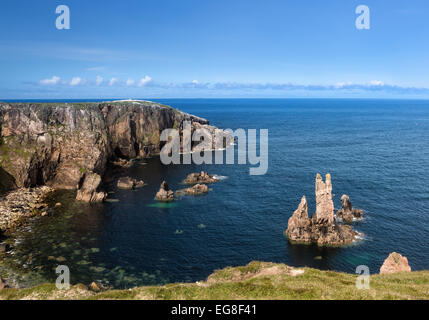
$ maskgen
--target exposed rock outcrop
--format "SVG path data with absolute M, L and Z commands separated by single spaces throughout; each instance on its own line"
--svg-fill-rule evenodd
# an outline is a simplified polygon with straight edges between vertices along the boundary
M 102 180 L 99 174 L 93 173 L 86 173 L 82 179 L 81 183 L 79 184 L 77 193 L 76 200 L 86 202 L 93 203 L 102 202 L 106 199 L 107 195 L 104 191 L 100 191 L 101 184 Z
M 305 195 L 302 199 L 297 209 L 289 220 L 286 234 L 291 242 L 302 243 L 315 243 L 320 246 L 339 246 L 348 244 L 355 240 L 358 233 L 348 226 L 338 224 L 335 219 L 334 212 L 334 206 L 332 198 L 332 185 L 330 173 L 326 175 L 325 183 L 319 173 L 317 174 L 315 187 L 316 199 L 316 211 L 311 218 L 309 218 L 307 201 Z
M 205 194 L 209 192 L 209 189 L 207 185 L 203 184 L 197 184 L 189 188 L 184 189 L 178 192 L 188 195 L 200 195 Z
M 337 212 L 337 217 L 341 218 L 344 221 L 349 223 L 353 221 L 355 219 L 361 219 L 363 215 L 363 211 L 361 209 L 357 209 L 352 207 L 352 204 L 348 195 L 343 195 L 341 198 L 342 205 L 342 209 Z
M 75 189 L 86 172 L 95 172 L 103 178 L 108 161 L 116 161 L 120 164 L 129 165 L 123 159 L 143 158 L 158 154 L 164 144 L 160 139 L 160 133 L 165 129 L 174 128 L 180 130 L 185 121 L 191 123 L 192 128 L 207 127 L 208 132 L 213 131 L 207 120 L 194 116 L 160 104 L 146 101 L 120 101 L 116 102 L 94 103 L 0 103 L 0 177 L 5 177 L 9 179 L 1 179 L 0 192 L 15 188 L 32 187 L 39 185 L 48 185 L 55 188 Z M 192 142 L 194 149 L 199 142 Z
M 131 190 L 145 186 L 144 185 L 144 181 L 135 179 L 130 177 L 123 177 L 118 179 L 117 186 L 119 189 L 130 190 Z
M 399 272 L 411 272 L 411 268 L 408 263 L 408 259 L 400 254 L 395 252 L 392 252 L 384 262 L 381 268 L 380 269 L 380 274 L 389 274 Z
M 170 191 L 168 184 L 165 182 L 167 181 L 163 181 L 161 185 L 160 189 L 157 193 L 155 197 L 156 200 L 162 202 L 169 202 L 174 201 L 174 193 L 171 189 Z
M 200 172 L 202 173 L 193 173 L 189 174 L 185 180 L 184 179 L 184 183 L 189 184 L 205 184 L 214 183 L 220 181 L 215 176 L 211 175 L 204 171 Z

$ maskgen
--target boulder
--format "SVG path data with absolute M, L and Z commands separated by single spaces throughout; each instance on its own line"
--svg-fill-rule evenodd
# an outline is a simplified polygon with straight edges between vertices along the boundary
M 158 201 L 165 202 L 169 202 L 174 201 L 174 192 L 168 188 L 170 187 L 168 185 L 164 180 L 161 185 L 160 189 L 157 193 L 155 197 L 156 200 Z
M 336 215 L 344 221 L 347 222 L 351 222 L 355 219 L 361 219 L 363 215 L 363 211 L 360 209 L 353 208 L 349 196 L 344 194 L 341 198 L 342 205 L 342 209 L 338 211 Z
M 205 184 L 214 183 L 219 181 L 219 179 L 218 179 L 212 175 L 211 175 L 204 171 L 200 172 L 202 173 L 193 173 L 189 174 L 185 180 L 184 179 L 184 183 L 189 184 Z
M 9 287 L 4 280 L 0 277 L 0 291 L 1 291 L 6 288 L 10 288 Z
M 348 244 L 355 240 L 358 233 L 348 226 L 338 224 L 335 219 L 334 212 L 334 207 L 332 199 L 332 186 L 330 173 L 326 175 L 325 183 L 319 173 L 317 174 L 315 186 L 316 200 L 316 211 L 311 218 L 309 218 L 307 201 L 305 195 L 302 199 L 297 209 L 289 220 L 286 234 L 291 242 L 308 244 L 315 243 L 320 246 L 339 246 Z
M 123 177 L 119 179 L 118 178 L 117 186 L 119 189 L 130 190 L 137 188 L 143 187 L 144 185 L 144 181 L 140 180 L 139 181 L 130 177 Z
M 4 243 L 0 243 L 0 253 L 4 253 L 10 251 L 11 248 L 9 244 Z
M 184 193 L 188 195 L 200 195 L 208 193 L 209 189 L 207 185 L 203 184 L 197 184 L 189 188 L 183 190 L 183 194 Z
M 400 272 L 411 272 L 411 268 L 408 263 L 408 259 L 400 254 L 395 252 L 392 252 L 384 262 L 381 268 L 380 269 L 380 274 L 388 274 Z
M 97 173 L 87 172 L 81 180 L 81 183 L 79 184 L 77 193 L 76 200 L 91 203 L 102 202 L 107 198 L 107 193 L 99 190 L 101 185 L 101 177 Z

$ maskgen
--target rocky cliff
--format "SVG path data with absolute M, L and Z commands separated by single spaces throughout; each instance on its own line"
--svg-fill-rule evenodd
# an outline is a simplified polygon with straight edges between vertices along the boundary
M 117 101 L 119 102 L 88 103 L 0 103 L 0 193 L 14 188 L 32 187 L 38 185 L 48 185 L 56 188 L 73 189 L 83 182 L 86 173 L 96 173 L 102 177 L 109 161 L 120 159 L 143 158 L 159 153 L 162 146 L 160 139 L 161 131 L 168 128 L 180 128 L 184 121 L 189 121 L 199 127 L 206 126 L 212 131 L 207 120 L 197 117 L 157 103 L 145 101 Z

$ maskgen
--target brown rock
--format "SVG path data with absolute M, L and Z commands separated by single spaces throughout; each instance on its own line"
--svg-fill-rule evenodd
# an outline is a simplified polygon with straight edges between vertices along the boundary
M 168 185 L 164 180 L 161 185 L 160 189 L 157 193 L 155 197 L 156 200 L 158 201 L 165 202 L 169 202 L 174 201 L 174 192 L 168 188 L 170 187 Z
M 317 174 L 316 179 L 315 187 L 316 201 L 316 212 L 313 217 L 316 223 L 331 224 L 335 221 L 334 212 L 334 206 L 332 198 L 332 190 L 331 175 L 329 174 L 326 175 L 326 182 L 324 182 L 320 174 Z
M 184 193 L 188 195 L 199 195 L 208 193 L 209 189 L 207 185 L 203 184 L 197 184 L 189 188 L 183 190 L 183 194 Z
M 411 268 L 408 263 L 408 259 L 400 254 L 395 252 L 392 252 L 384 262 L 381 268 L 380 269 L 380 274 L 388 274 L 400 272 L 411 272 Z
M 141 181 L 138 181 L 135 179 L 128 177 L 123 177 L 119 179 L 117 183 L 117 186 L 119 189 L 130 190 L 137 188 L 143 187 L 144 185 L 144 181 L 140 180 Z
M 97 283 L 93 282 L 90 285 L 90 289 L 95 292 L 97 292 L 101 291 L 101 289 L 99 285 Z
M 76 200 L 86 202 L 93 203 L 98 202 L 102 202 L 106 199 L 107 193 L 99 191 L 101 183 L 101 176 L 95 173 L 86 172 L 80 184 L 79 185 L 77 193 Z
M 351 222 L 355 219 L 361 219 L 363 215 L 363 211 L 360 209 L 353 209 L 352 204 L 348 195 L 343 195 L 341 198 L 342 205 L 342 209 L 337 212 L 337 217 L 341 218 L 346 222 Z
M 320 246 L 339 246 L 348 244 L 355 240 L 358 233 L 348 226 L 337 224 L 334 215 L 334 207 L 332 199 L 332 186 L 330 174 L 326 175 L 326 181 L 325 183 L 319 174 L 317 174 L 316 181 L 316 212 L 310 219 L 308 216 L 308 208 L 305 196 L 302 199 L 300 204 L 288 222 L 288 226 L 286 234 L 291 242 L 304 243 L 315 243 Z
M 311 222 L 308 216 L 308 206 L 307 201 L 305 196 L 303 196 L 299 205 L 297 209 L 289 220 L 288 223 L 288 227 L 286 231 L 287 236 L 291 241 L 296 242 L 308 243 L 312 242 L 311 227 Z
M 218 182 L 220 180 L 211 175 L 206 172 L 202 171 L 201 173 L 193 173 L 189 174 L 185 180 L 184 179 L 184 183 L 189 184 L 206 184 Z
M 10 288 L 9 287 L 4 280 L 0 277 L 0 291 L 1 291 L 6 288 Z

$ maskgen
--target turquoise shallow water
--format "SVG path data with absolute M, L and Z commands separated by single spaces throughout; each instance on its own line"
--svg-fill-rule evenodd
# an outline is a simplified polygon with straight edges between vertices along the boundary
M 158 101 L 208 119 L 220 128 L 269 129 L 269 170 L 265 176 L 249 176 L 249 165 L 164 166 L 155 158 L 145 161 L 146 165 L 137 165 L 128 170 L 127 174 L 145 181 L 149 185 L 136 191 L 121 191 L 109 185 L 111 202 L 100 205 L 87 205 L 73 202 L 73 192 L 59 192 L 57 201 L 64 203 L 53 217 L 35 220 L 14 238 L 14 250 L 2 259 L 9 270 L 20 270 L 21 283 L 27 284 L 56 279 L 53 267 L 60 263 L 70 266 L 72 281 L 87 283 L 98 280 L 120 287 L 170 282 L 202 280 L 216 269 L 246 264 L 253 260 L 281 262 L 294 266 L 305 266 L 349 272 L 354 272 L 358 265 L 368 265 L 372 273 L 377 272 L 389 252 L 396 251 L 407 256 L 412 269 L 429 269 L 429 187 L 426 176 L 429 171 L 429 101 L 381 100 L 282 100 L 273 99 L 173 100 Z M 354 205 L 365 210 L 364 221 L 355 223 L 354 227 L 365 234 L 364 240 L 348 248 L 324 248 L 290 245 L 283 235 L 288 220 L 304 193 L 309 201 L 310 213 L 315 210 L 314 181 L 317 172 L 332 174 L 335 205 L 339 207 L 342 193 L 349 194 Z M 158 204 L 152 200 L 163 178 L 175 190 L 184 188 L 181 182 L 188 173 L 203 170 L 227 178 L 210 186 L 212 190 L 205 197 L 183 197 L 174 204 Z

